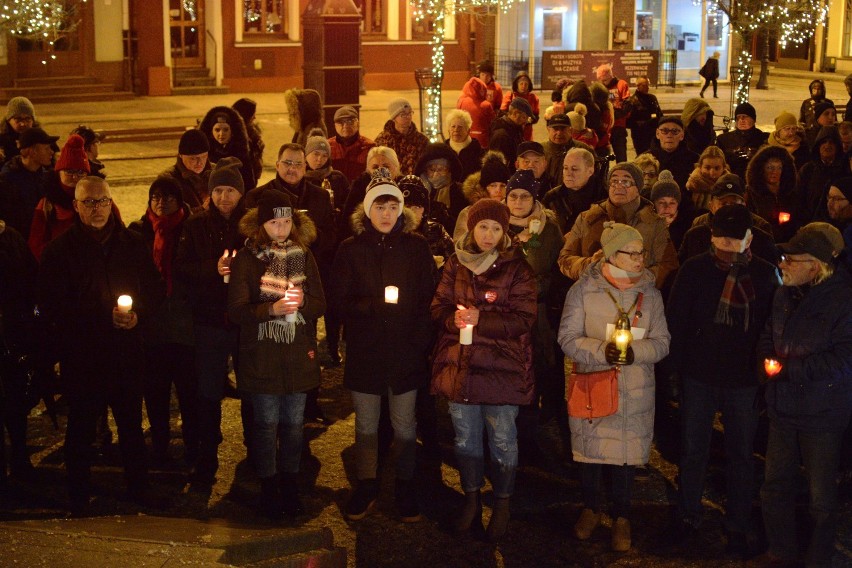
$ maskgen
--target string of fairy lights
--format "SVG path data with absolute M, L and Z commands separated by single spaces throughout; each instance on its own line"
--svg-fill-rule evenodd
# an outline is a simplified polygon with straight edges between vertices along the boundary
M 46 55 L 42 61 L 43 65 L 56 58 L 54 50 L 57 41 L 64 35 L 74 30 L 78 24 L 77 13 L 78 5 L 87 1 L 81 0 L 76 2 L 20 0 L 4 0 L 0 5 L 0 30 L 5 31 L 17 38 L 45 42 L 46 47 L 44 51 Z

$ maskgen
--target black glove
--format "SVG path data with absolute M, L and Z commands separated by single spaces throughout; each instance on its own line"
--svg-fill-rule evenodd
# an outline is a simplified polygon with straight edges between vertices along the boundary
M 631 365 L 634 361 L 634 355 L 632 347 L 628 347 L 626 353 L 626 362 L 622 363 L 617 362 L 621 353 L 614 343 L 611 342 L 606 345 L 605 352 L 605 356 L 607 363 L 614 365 L 618 364 L 627 365 Z

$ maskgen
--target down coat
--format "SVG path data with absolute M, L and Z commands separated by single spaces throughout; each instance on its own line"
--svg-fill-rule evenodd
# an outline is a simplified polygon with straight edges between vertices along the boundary
M 472 122 L 469 134 L 473 139 L 477 140 L 482 148 L 487 148 L 489 144 L 490 126 L 496 115 L 493 107 L 487 97 L 488 88 L 482 80 L 477 77 L 471 77 L 463 87 L 461 95 L 457 103 L 457 108 L 469 112 Z
M 440 283 L 431 305 L 432 319 L 440 328 L 435 352 L 431 391 L 457 403 L 527 405 L 533 401 L 534 387 L 532 330 L 537 318 L 535 275 L 518 248 L 513 248 L 501 254 L 490 268 L 478 276 L 460 263 L 455 254 L 445 264 Z M 454 323 L 454 314 L 459 304 L 480 309 L 479 324 L 473 328 L 473 345 L 463 347 L 459 342 L 459 330 Z
M 668 354 L 670 338 L 661 294 L 654 286 L 654 275 L 647 269 L 639 283 L 623 292 L 611 285 L 602 275 L 603 259 L 593 265 L 570 290 L 566 298 L 558 336 L 558 341 L 566 356 L 573 359 L 577 372 L 592 372 L 605 370 L 611 367 L 606 361 L 604 351 L 609 340 L 606 335 L 607 324 L 617 322 L 619 312 L 606 290 L 612 294 L 625 309 L 633 305 L 638 293 L 643 293 L 643 301 L 636 327 L 645 329 L 644 339 L 634 339 L 632 346 L 635 359 L 632 365 L 622 366 L 618 379 L 619 402 L 617 414 L 595 419 L 569 418 L 573 458 L 579 462 L 618 465 L 642 465 L 648 462 L 654 427 L 655 395 L 654 365 Z
M 246 191 L 253 189 L 257 184 L 251 157 L 248 133 L 244 121 L 237 111 L 229 107 L 223 106 L 216 106 L 209 110 L 197 128 L 207 136 L 210 149 L 208 155 L 209 161 L 213 164 L 226 157 L 235 157 L 241 161 L 240 173 L 243 179 Z M 212 130 L 217 121 L 217 114 L 227 116 L 227 121 L 231 129 L 231 139 L 224 145 L 220 144 L 213 135 Z
M 306 391 L 319 386 L 320 374 L 316 336 L 316 320 L 325 313 L 326 302 L 316 261 L 309 249 L 305 248 L 305 263 L 304 304 L 299 310 L 306 323 L 297 325 L 293 343 L 279 343 L 270 338 L 258 339 L 258 327 L 262 324 L 275 318 L 268 313 L 272 302 L 260 300 L 260 280 L 267 268 L 266 263 L 247 247 L 240 250 L 231 265 L 231 275 L 228 290 L 228 314 L 231 321 L 240 325 L 239 388 L 248 392 L 279 395 Z M 306 213 L 296 212 L 293 230 L 298 232 L 303 243 L 309 243 L 316 238 L 316 228 Z M 257 210 L 252 208 L 239 222 L 242 234 L 252 239 L 259 229 Z

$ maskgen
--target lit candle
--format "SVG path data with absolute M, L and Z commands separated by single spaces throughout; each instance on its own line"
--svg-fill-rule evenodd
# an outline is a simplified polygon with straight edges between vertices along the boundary
M 230 269 L 229 267 L 230 261 L 228 260 L 229 256 L 227 248 L 224 253 L 222 258 L 227 261 L 225 266 L 227 270 L 228 268 L 228 273 L 223 275 L 223 279 L 224 283 L 228 284 L 230 277 Z M 230 258 L 232 259 L 236 256 L 237 250 L 233 250 Z
M 385 286 L 385 303 L 397 304 L 399 297 L 399 291 L 398 287 L 394 286 Z
M 119 311 L 123 313 L 127 313 L 131 311 L 133 301 L 130 295 L 120 295 L 117 301 L 117 307 Z
M 783 224 L 790 221 L 792 215 L 788 212 L 781 211 L 778 215 L 778 220 L 779 224 Z
M 778 374 L 782 370 L 782 366 L 779 361 L 772 359 L 764 359 L 764 368 L 766 373 L 768 377 L 773 377 Z
M 474 326 L 472 324 L 468 324 L 464 326 L 466 327 L 460 329 L 460 336 L 459 343 L 462 345 L 471 345 L 473 337 L 473 330 Z
M 285 315 L 285 322 L 293 323 L 297 321 L 297 316 L 298 312 L 294 312 Z M 288 301 L 292 301 L 296 293 L 288 289 L 285 293 L 285 299 Z

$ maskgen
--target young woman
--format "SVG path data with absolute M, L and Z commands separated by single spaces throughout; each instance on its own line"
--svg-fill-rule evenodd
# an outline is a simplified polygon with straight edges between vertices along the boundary
M 490 540 L 497 540 L 506 533 L 509 519 L 509 501 L 513 492 L 518 455 L 517 434 L 515 423 L 519 406 L 532 403 L 534 391 L 532 330 L 537 318 L 535 275 L 518 248 L 512 248 L 508 234 L 510 213 L 506 204 L 487 198 L 478 201 L 470 207 L 467 224 L 469 231 L 456 245 L 456 253 L 445 264 L 441 280 L 431 306 L 432 318 L 439 328 L 433 367 L 432 392 L 448 399 L 451 418 L 455 429 L 455 448 L 465 503 L 454 522 L 456 531 L 463 532 L 481 524 L 482 507 L 480 493 L 484 483 L 483 431 L 487 432 L 492 464 L 491 478 L 495 499 L 487 533 Z M 470 345 L 461 345 L 461 334 L 472 332 Z
M 241 249 L 232 263 L 228 299 L 228 312 L 230 319 L 240 325 L 240 389 L 251 396 L 254 413 L 253 446 L 256 470 L 261 480 L 261 513 L 273 519 L 294 517 L 303 510 L 298 495 L 298 475 L 302 450 L 303 424 L 306 391 L 318 387 L 320 379 L 315 323 L 325 310 L 326 303 L 316 262 L 307 245 L 316 237 L 316 227 L 306 214 L 294 210 L 288 196 L 273 190 L 261 196 L 257 208 L 249 211 L 240 221 L 240 231 L 247 239 L 245 248 Z
M 612 518 L 612 549 L 625 552 L 631 545 L 630 506 L 634 467 L 648 462 L 653 432 L 655 397 L 654 365 L 668 354 L 670 336 L 667 328 L 661 293 L 654 287 L 655 277 L 644 265 L 645 252 L 642 235 L 634 227 L 606 221 L 601 238 L 603 257 L 588 268 L 566 296 L 558 340 L 566 356 L 571 358 L 580 373 L 605 370 L 615 365 L 618 353 L 607 324 L 615 324 L 622 313 L 631 320 L 634 338 L 627 350 L 627 363 L 621 366 L 618 378 L 618 408 L 616 414 L 594 419 L 571 417 L 569 421 L 574 461 L 579 462 L 584 509 L 574 528 L 576 537 L 584 541 L 600 523 L 603 506 L 601 491 L 603 473 L 606 469 L 611 478 Z
M 687 182 L 686 187 L 690 194 L 695 210 L 708 210 L 713 187 L 720 177 L 730 171 L 723 151 L 718 146 L 708 146 L 701 154 L 697 163 Z

